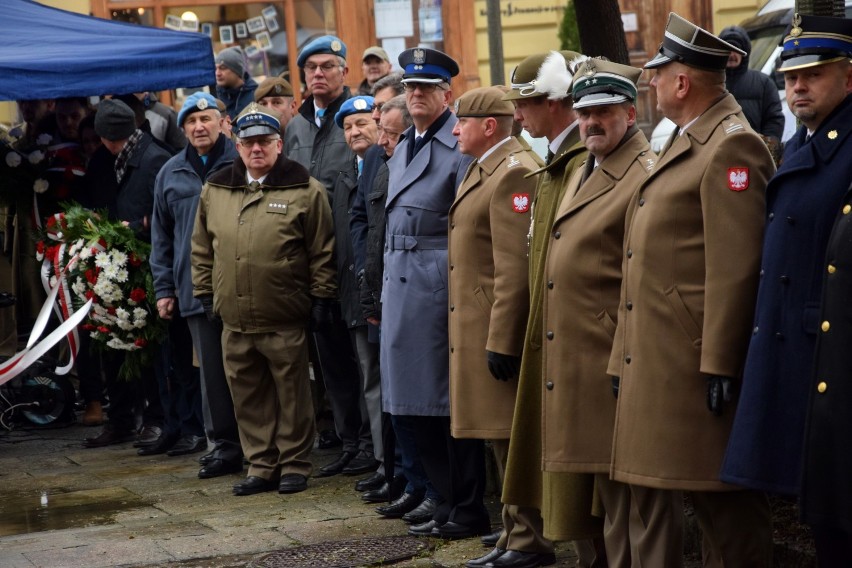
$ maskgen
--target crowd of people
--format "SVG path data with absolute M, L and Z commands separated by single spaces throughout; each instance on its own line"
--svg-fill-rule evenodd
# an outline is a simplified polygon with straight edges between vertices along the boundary
M 773 566 L 770 493 L 798 496 L 803 519 L 812 526 L 820 567 L 852 564 L 852 505 L 848 451 L 850 389 L 844 348 L 852 331 L 848 295 L 852 160 L 852 21 L 796 15 L 781 54 L 788 106 L 803 125 L 786 145 L 776 172 L 783 121 L 774 87 L 742 70 L 750 45 L 740 28 L 715 35 L 672 13 L 657 55 L 640 69 L 587 54 L 558 50 L 530 55 L 513 70 L 510 85 L 475 88 L 455 98 L 450 84 L 460 67 L 450 55 L 423 46 L 401 52 L 396 74 L 384 49 L 372 46 L 362 54 L 363 80 L 355 96 L 347 88 L 347 46 L 336 36 L 320 36 L 303 47 L 297 60 L 307 91 L 298 108 L 291 84 L 280 76 L 254 82 L 238 47 L 216 55 L 216 93 L 194 92 L 176 113 L 146 93 L 105 98 L 92 110 L 86 99 L 21 102 L 29 138 L 45 131 L 79 146 L 85 174 L 68 194 L 90 208 L 104 207 L 152 245 L 151 266 L 159 316 L 169 322 L 168 339 L 158 351 L 149 375 L 131 383 L 116 380 L 120 354 L 82 349 L 76 365 L 87 425 L 103 424 L 103 391 L 109 398 L 106 425 L 87 448 L 134 441 L 140 455 L 201 453 L 199 479 L 248 471 L 232 488 L 235 496 L 305 491 L 311 476 L 363 475 L 354 488 L 382 516 L 409 522 L 408 534 L 449 539 L 480 537 L 490 551 L 465 565 L 526 568 L 554 564 L 554 541 L 572 541 L 581 566 L 683 566 L 684 495 L 689 494 L 701 531 L 704 566 Z M 637 100 L 642 73 L 649 75 L 659 109 L 677 128 L 657 156 L 637 124 Z M 495 532 L 484 503 L 486 451 L 491 448 L 502 485 L 501 527 Z M 316 468 L 310 457 L 328 406 L 332 422 L 318 444 L 340 449 L 331 461 Z M 542 160 L 519 134 L 548 141 Z M 58 206 L 44 196 L 43 215 Z

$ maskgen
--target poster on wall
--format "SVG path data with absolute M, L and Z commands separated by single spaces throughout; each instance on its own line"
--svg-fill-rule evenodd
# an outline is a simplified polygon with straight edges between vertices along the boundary
M 441 4 L 440 0 L 435 0 L 430 7 L 421 7 L 418 12 L 419 17 L 420 37 L 421 44 L 426 43 L 439 42 L 443 41 L 442 19 L 441 12 Z
M 412 0 L 375 0 L 374 7 L 376 34 L 376 38 L 409 37 L 414 36 Z
M 165 20 L 164 27 L 171 30 L 180 31 L 182 22 L 181 18 L 177 16 L 172 14 L 167 14 Z
M 219 34 L 220 42 L 224 44 L 229 44 L 234 42 L 233 31 L 233 26 L 229 25 L 219 26 Z
M 258 33 L 265 30 L 265 24 L 263 16 L 258 16 L 248 19 L 246 22 L 247 28 L 249 33 L 254 34 Z
M 246 25 L 243 21 L 235 24 L 235 32 L 237 38 L 248 38 L 248 33 Z
M 278 18 L 274 16 L 270 17 L 265 15 L 265 21 L 267 30 L 271 33 L 277 32 L 280 28 L 277 19 Z
M 199 32 L 199 24 L 198 20 L 182 19 L 181 24 L 180 30 L 182 31 Z
M 256 39 L 258 43 L 260 51 L 267 51 L 271 50 L 273 46 L 270 34 L 266 30 L 256 35 Z
M 211 23 L 202 23 L 201 26 L 201 33 L 202 33 L 212 38 L 213 32 L 213 24 Z

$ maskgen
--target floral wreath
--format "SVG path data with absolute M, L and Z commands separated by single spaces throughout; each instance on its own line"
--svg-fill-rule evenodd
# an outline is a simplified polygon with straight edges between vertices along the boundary
M 120 378 L 138 378 L 153 358 L 153 351 L 165 336 L 166 330 L 165 323 L 157 315 L 152 276 L 148 262 L 151 245 L 136 238 L 132 230 L 118 222 L 109 220 L 105 211 L 93 212 L 76 204 L 62 204 L 64 211 L 48 218 L 36 244 L 36 259 L 42 262 L 42 280 L 47 290 L 61 284 L 63 290 L 59 294 L 59 310 L 64 318 L 72 310 L 92 300 L 92 308 L 81 329 L 90 333 L 96 347 L 123 351 L 127 352 L 119 374 Z

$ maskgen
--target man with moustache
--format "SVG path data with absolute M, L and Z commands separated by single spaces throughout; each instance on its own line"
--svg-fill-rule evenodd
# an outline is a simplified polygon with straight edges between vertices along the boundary
M 725 91 L 725 68 L 733 46 L 671 12 L 658 55 L 644 66 L 656 72 L 651 81 L 661 112 L 678 126 L 661 153 L 656 166 L 635 194 L 627 218 L 618 324 L 608 371 L 619 391 L 613 440 L 611 476 L 614 481 L 664 491 L 690 491 L 702 535 L 704 566 L 772 566 L 772 531 L 767 496 L 725 483 L 718 477 L 733 418 L 758 283 L 766 182 L 774 171 L 774 162 L 760 136 L 751 129 L 734 97 Z M 657 505 L 637 536 L 651 546 L 665 547 L 673 560 L 682 550 L 683 533 L 669 520 L 682 513 L 682 500 L 672 496 L 668 509 Z
M 847 453 L 849 392 L 846 386 L 848 351 L 848 292 L 847 269 L 849 189 L 852 178 L 852 137 L 849 126 L 852 122 L 852 19 L 796 15 L 782 50 L 780 71 L 784 73 L 787 103 L 803 125 L 788 142 L 780 168 L 767 186 L 767 223 L 756 314 L 744 373 L 743 390 L 722 472 L 725 481 L 767 491 L 799 496 L 803 518 L 813 527 L 819 566 L 843 566 L 852 563 L 852 503 L 846 490 L 852 465 Z
M 534 54 L 522 61 L 513 72 L 510 92 L 504 96 L 515 105 L 515 118 L 532 137 L 547 137 L 548 153 L 545 167 L 538 170 L 535 197 L 531 205 L 531 220 L 528 238 L 530 306 L 523 347 L 518 387 L 502 496 L 502 503 L 515 506 L 530 519 L 542 517 L 543 529 L 535 536 L 539 550 L 552 545 L 548 540 L 573 540 L 582 566 L 591 566 L 605 558 L 602 541 L 595 545 L 592 539 L 601 535 L 601 521 L 591 516 L 594 479 L 591 475 L 542 470 L 542 393 L 545 381 L 542 352 L 544 271 L 548 240 L 555 214 L 571 176 L 589 155 L 581 140 L 571 93 L 572 73 L 570 62 L 581 58 L 580 54 L 566 51 Z M 512 545 L 514 525 L 504 517 L 504 529 L 483 542 L 504 551 Z M 574 503 L 574 507 L 556 507 L 556 503 Z
M 539 166 L 512 136 L 514 105 L 503 99 L 504 91 L 496 86 L 470 90 L 456 101 L 455 109 L 458 120 L 453 131 L 462 153 L 475 158 L 460 186 L 450 211 L 449 224 L 450 301 L 449 310 L 451 433 L 455 439 L 491 440 L 500 473 L 504 470 L 514 407 L 529 297 L 526 250 L 526 236 L 529 225 L 529 209 L 535 187 L 535 178 L 527 176 Z M 504 559 L 521 559 L 528 564 L 536 558 L 544 563 L 556 558 L 548 542 L 539 548 L 535 536 L 541 532 L 539 515 L 529 520 L 515 508 L 504 508 L 504 515 L 516 514 L 512 520 L 520 532 L 532 536 L 526 539 L 518 538 L 510 544 L 511 550 L 498 549 L 467 563 L 469 567 L 484 566 Z M 467 453 L 469 461 L 457 460 L 458 467 L 454 475 L 477 484 L 485 484 L 482 450 Z
M 543 392 L 541 433 L 544 470 L 594 474 L 596 490 L 605 509 L 604 538 L 608 565 L 614 567 L 679 565 L 683 551 L 672 551 L 672 557 L 660 556 L 659 550 L 646 548 L 643 541 L 632 538 L 631 524 L 650 517 L 657 499 L 670 499 L 674 493 L 630 486 L 608 479 L 616 403 L 606 371 L 612 347 L 620 296 L 624 219 L 636 187 L 647 178 L 657 159 L 643 133 L 636 127 L 636 100 L 641 69 L 599 59 L 587 59 L 580 64 L 573 77 L 573 107 L 578 116 L 581 140 L 589 151 L 588 159 L 572 176 L 557 211 L 549 239 L 544 271 L 546 281 L 543 291 L 543 367 L 546 380 Z M 679 514 L 670 521 L 681 528 Z
M 189 142 L 186 148 L 168 161 L 158 176 L 155 187 L 152 221 L 152 252 L 150 260 L 159 317 L 176 322 L 179 315 L 188 327 L 191 343 L 179 343 L 184 334 L 171 334 L 175 361 L 191 366 L 190 356 L 194 348 L 200 363 L 200 390 L 190 382 L 179 384 L 171 383 L 171 399 L 183 397 L 184 401 L 175 408 L 192 427 L 183 434 L 201 436 L 198 425 L 190 422 L 199 417 L 192 415 L 193 403 L 200 403 L 203 413 L 204 429 L 215 448 L 200 459 L 203 467 L 198 472 L 199 479 L 211 478 L 242 471 L 242 453 L 231 394 L 226 379 L 222 360 L 221 319 L 208 320 L 203 303 L 193 296 L 191 265 L 191 238 L 201 191 L 207 178 L 223 168 L 229 167 L 238 156 L 234 143 L 221 133 L 222 117 L 213 96 L 199 91 L 187 97 L 177 117 L 178 124 L 183 130 Z M 170 449 L 165 442 L 139 450 L 140 455 L 156 454 Z M 193 401 L 193 395 L 199 392 L 201 401 Z M 175 376 L 184 379 L 184 373 Z

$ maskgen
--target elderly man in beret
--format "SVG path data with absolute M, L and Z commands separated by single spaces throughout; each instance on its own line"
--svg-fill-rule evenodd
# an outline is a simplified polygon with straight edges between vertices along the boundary
M 236 46 L 223 49 L 215 58 L 216 97 L 224 102 L 226 106 L 226 112 L 233 121 L 247 105 L 254 100 L 253 94 L 258 85 L 247 71 L 245 55 L 241 48 Z
M 281 132 L 283 136 L 287 125 L 290 121 L 296 112 L 296 107 L 293 89 L 289 82 L 281 77 L 270 77 L 262 81 L 254 93 L 254 100 L 260 105 L 276 111 L 281 125 Z
M 174 358 L 185 363 L 194 348 L 200 363 L 200 408 L 203 404 L 204 428 L 214 447 L 212 452 L 202 457 L 202 467 L 198 474 L 199 478 L 211 478 L 242 470 L 242 454 L 232 400 L 222 364 L 221 321 L 208 321 L 201 303 L 193 294 L 190 257 L 191 251 L 191 237 L 202 187 L 208 177 L 223 168 L 230 166 L 237 157 L 236 147 L 221 131 L 222 117 L 213 96 L 198 91 L 185 100 L 177 119 L 189 142 L 188 146 L 170 160 L 157 177 L 152 222 L 152 252 L 150 261 L 159 316 L 170 321 L 170 330 Z M 188 399 L 175 408 L 185 423 L 193 419 L 190 395 L 195 392 L 190 384 L 176 384 L 182 389 L 172 389 L 172 399 Z M 188 326 L 190 342 L 184 333 L 177 333 L 177 324 L 182 321 Z M 201 436 L 200 432 L 181 427 L 181 434 Z M 160 453 L 161 448 L 152 448 L 147 453 Z
M 788 142 L 781 165 L 767 187 L 768 222 L 764 242 L 756 313 L 744 372 L 743 389 L 722 472 L 722 480 L 758 489 L 799 496 L 802 516 L 813 527 L 819 566 L 852 566 L 852 499 L 848 490 L 852 464 L 848 450 L 852 428 L 850 417 L 849 360 L 849 257 L 852 167 L 852 62 L 852 19 L 796 15 L 783 45 L 780 70 L 784 74 L 787 103 L 803 125 Z
M 234 495 L 243 496 L 276 489 L 282 494 L 304 491 L 312 467 L 309 457 L 315 433 L 307 355 L 306 326 L 319 327 L 330 320 L 329 303 L 336 295 L 333 226 L 326 190 L 300 165 L 283 156 L 279 120 L 252 102 L 234 123 L 240 159 L 210 176 L 202 189 L 192 239 L 192 277 L 195 296 L 201 301 L 208 318 L 221 318 L 223 326 L 222 339 L 225 373 L 232 393 L 242 448 L 250 464 L 247 478 L 233 486 Z
M 449 213 L 448 260 L 453 269 L 449 274 L 450 408 L 452 437 L 470 440 L 472 450 L 462 455 L 467 459 L 450 462 L 459 465 L 454 475 L 469 481 L 478 490 L 484 483 L 484 450 L 481 440 L 491 440 L 501 477 L 504 470 L 515 403 L 518 370 L 529 303 L 527 247 L 530 207 L 537 181 L 527 174 L 538 169 L 538 164 L 512 135 L 514 105 L 503 99 L 504 91 L 496 86 L 470 90 L 455 102 L 455 113 L 458 119 L 453 131 L 459 142 L 460 151 L 476 160 L 466 172 Z M 541 537 L 541 518 L 536 511 L 532 520 L 516 507 L 504 507 L 505 524 L 516 529 L 511 543 L 467 563 L 469 567 L 485 566 L 505 556 L 522 558 L 530 566 L 552 562 L 555 558 L 552 545 Z
M 745 490 L 720 480 L 720 469 L 731 429 L 754 310 L 758 282 L 765 210 L 764 191 L 775 167 L 766 145 L 750 126 L 733 96 L 725 91 L 725 69 L 730 52 L 738 49 L 672 12 L 658 54 L 644 68 L 656 70 L 650 84 L 656 91 L 659 110 L 677 125 L 648 178 L 640 184 L 627 217 L 621 298 L 613 348 L 607 372 L 619 389 L 612 452 L 611 477 L 615 481 L 658 490 L 689 491 L 703 535 L 704 566 L 772 566 L 772 534 L 768 500 L 763 493 Z M 679 513 L 680 499 L 671 499 L 668 511 L 659 506 L 646 521 L 642 538 L 680 551 L 683 535 L 666 520 Z

